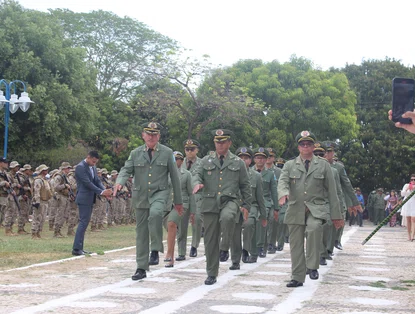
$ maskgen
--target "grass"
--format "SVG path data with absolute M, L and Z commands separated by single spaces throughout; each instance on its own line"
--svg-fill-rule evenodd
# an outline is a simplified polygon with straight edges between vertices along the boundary
M 376 281 L 378 282 L 373 282 L 368 285 L 372 287 L 382 288 L 386 288 L 385 281 Z
M 415 280 L 401 280 L 402 283 L 411 284 L 415 284 Z
M 36 240 L 32 240 L 30 234 L 11 237 L 5 235 L 4 228 L 0 228 L 0 250 L 1 254 L 0 263 L 0 270 L 4 270 L 27 266 L 33 264 L 62 259 L 72 257 L 72 248 L 74 237 L 60 238 L 53 238 L 53 231 L 49 231 L 49 227 L 47 223 L 44 226 L 44 230 L 41 234 L 42 239 Z M 135 246 L 135 225 L 123 225 L 110 228 L 101 232 L 90 232 L 90 226 L 85 236 L 85 249 L 103 255 L 105 251 Z M 65 226 L 62 230 L 62 234 L 66 234 L 67 229 Z M 191 227 L 189 226 L 188 236 L 191 236 Z M 26 225 L 26 230 L 29 231 L 30 226 Z M 164 231 L 164 240 L 166 237 L 166 232 Z
M 398 290 L 402 291 L 409 290 L 409 288 L 403 287 L 395 286 L 390 288 L 393 290 Z

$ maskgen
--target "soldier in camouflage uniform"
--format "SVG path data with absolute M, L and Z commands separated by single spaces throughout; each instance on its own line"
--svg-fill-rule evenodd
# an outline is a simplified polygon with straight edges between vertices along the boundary
M 71 186 L 68 181 L 67 176 L 69 172 L 72 167 L 68 162 L 63 162 L 61 165 L 60 170 L 54 177 L 54 187 L 55 194 L 57 201 L 57 208 L 55 216 L 54 231 L 54 238 L 61 238 L 65 237 L 61 233 L 61 229 L 65 223 L 65 219 L 68 215 L 69 197 L 72 197 L 72 202 L 74 199 L 74 194 L 72 194 Z
M 106 203 L 106 199 L 107 198 L 98 196 L 96 199 L 95 203 L 93 204 L 91 217 L 90 221 L 91 227 L 91 232 L 100 232 L 101 230 L 102 229 L 98 229 L 98 222 L 102 220 L 104 204 Z M 97 174 L 102 183 L 102 169 L 98 168 L 97 169 Z
M 48 212 L 47 216 L 48 216 L 49 227 L 49 231 L 54 231 L 55 217 L 57 209 L 58 203 L 57 197 L 54 188 L 55 182 L 54 184 L 56 174 L 60 171 L 57 169 L 53 169 L 49 174 L 50 178 L 48 182 L 49 182 L 53 196 L 49 201 L 48 206 Z
M 107 215 L 109 214 L 110 208 L 111 203 L 109 202 L 111 201 L 106 198 L 103 200 L 105 201 L 102 206 L 102 210 L 101 215 L 98 219 L 98 223 L 97 228 L 100 230 L 105 230 L 107 229 L 103 226 L 107 221 Z M 108 172 L 106 168 L 102 168 L 102 175 L 100 178 L 103 185 L 106 189 L 112 188 L 108 182 L 108 177 L 107 179 Z
M 46 218 L 46 214 L 48 209 L 48 202 L 53 196 L 52 190 L 49 183 L 46 179 L 46 175 L 49 169 L 46 165 L 42 164 L 36 168 L 35 172 L 37 175 L 34 181 L 33 201 L 33 217 L 31 229 L 32 233 L 32 239 L 40 239 L 41 237 L 40 233 L 42 232 L 44 223 Z
M 77 205 L 74 200 L 69 199 L 68 214 L 68 229 L 67 234 L 68 236 L 72 236 L 76 235 L 74 229 L 78 222 L 79 217 L 78 219 L 79 214 L 78 213 L 78 209 Z M 76 196 L 77 186 L 75 176 L 75 168 L 71 168 L 67 176 L 68 181 L 72 191 L 75 196 Z
M 8 178 L 12 188 L 14 196 L 10 195 L 8 196 L 9 200 L 8 205 L 5 212 L 5 223 L 6 235 L 11 236 L 17 235 L 12 231 L 13 226 L 16 221 L 19 212 L 18 207 L 16 200 L 18 203 L 18 198 L 20 191 L 20 186 L 16 178 L 16 174 L 20 167 L 19 163 L 16 161 L 12 161 L 9 166 L 10 170 L 8 174 Z
M 135 215 L 132 209 L 132 202 L 131 198 L 132 194 L 132 184 L 133 186 L 132 180 L 132 176 L 130 176 L 130 177 L 126 182 L 125 186 L 127 190 L 126 207 L 125 212 L 125 216 L 124 218 L 125 224 L 134 224 L 135 222 Z
M 118 209 L 118 197 L 113 197 L 110 201 L 110 205 L 108 209 L 107 219 L 107 223 L 108 227 L 114 226 L 115 224 L 115 219 L 116 213 Z M 107 180 L 109 188 L 113 188 L 115 184 L 116 179 L 118 175 L 118 173 L 116 170 L 112 170 L 110 174 L 111 174 L 111 178 Z
M 8 192 L 11 186 L 10 181 L 10 179 L 7 174 L 6 171 L 8 169 L 9 163 L 5 158 L 1 157 L 0 160 L 0 225 L 3 226 L 4 220 L 4 216 L 9 203 Z
M 21 186 L 23 186 L 22 190 L 22 194 L 19 198 L 20 210 L 18 220 L 18 234 L 28 234 L 24 228 L 25 224 L 29 221 L 29 213 L 31 209 L 32 187 L 32 183 L 30 182 L 30 178 L 32 174 L 31 166 L 29 164 L 25 164 L 20 170 L 17 174 L 18 181 Z

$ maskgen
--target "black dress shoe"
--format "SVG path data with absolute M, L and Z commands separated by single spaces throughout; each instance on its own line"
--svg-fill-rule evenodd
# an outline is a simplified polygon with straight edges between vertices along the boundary
M 338 240 L 336 240 L 334 245 L 337 249 L 342 250 L 343 250 L 343 248 L 341 244 Z
M 265 248 L 259 248 L 258 253 L 259 257 L 264 258 L 266 257 L 266 253 L 264 249 Z
M 183 255 L 180 255 L 174 259 L 177 261 L 182 261 L 186 259 L 187 258 Z
M 268 247 L 268 254 L 275 254 L 277 249 L 277 247 L 273 245 L 272 244 L 270 248 L 270 244 Z
M 320 257 L 320 261 L 319 264 L 325 266 L 323 265 L 327 265 L 326 258 L 322 257 Z
M 285 243 L 289 243 L 289 238 L 287 235 L 285 238 Z
M 174 264 L 170 263 L 169 263 L 165 265 L 166 268 L 170 268 L 174 267 Z
M 285 286 L 290 287 L 298 287 L 303 286 L 303 283 L 299 282 L 295 280 L 292 280 Z
M 132 280 L 139 280 L 145 278 L 146 278 L 146 271 L 142 269 L 137 269 L 134 275 L 132 276 Z
M 72 255 L 77 256 L 85 255 L 84 251 L 82 250 L 72 250 Z
M 164 262 L 171 262 L 172 260 L 172 258 L 166 258 L 165 257 Z
M 159 263 L 159 255 L 158 251 L 152 251 L 150 256 L 149 265 L 158 265 Z
M 206 284 L 204 285 L 212 285 L 217 282 L 216 277 L 214 276 L 208 276 L 204 283 Z
M 309 278 L 313 280 L 317 280 L 319 277 L 319 275 L 318 270 L 311 270 L 309 274 Z
M 242 252 L 242 262 L 244 263 L 248 263 L 249 258 L 249 254 L 248 251 L 244 250 Z
M 190 250 L 189 256 L 192 257 L 197 257 L 197 250 L 196 248 L 192 246 Z
M 230 270 L 239 270 L 240 268 L 240 264 L 238 263 L 232 263 L 232 266 L 229 267 Z
M 257 256 L 250 256 L 247 262 L 245 263 L 256 263 L 257 261 Z
M 283 247 L 276 247 L 276 251 L 283 251 Z
M 274 246 L 272 244 L 268 244 L 268 246 L 267 250 L 269 251 L 274 249 Z
M 229 251 L 226 251 L 220 250 L 220 262 L 226 262 L 228 260 L 229 256 Z

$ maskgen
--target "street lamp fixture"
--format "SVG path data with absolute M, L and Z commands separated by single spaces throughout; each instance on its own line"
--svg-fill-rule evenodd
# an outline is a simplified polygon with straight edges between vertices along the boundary
M 8 134 L 8 128 L 10 117 L 10 113 L 14 113 L 20 108 L 25 113 L 29 108 L 31 103 L 35 103 L 30 100 L 28 93 L 26 91 L 26 86 L 21 80 L 15 80 L 8 83 L 5 79 L 1 79 L 0 82 L 0 89 L 3 84 L 5 87 L 5 96 L 3 92 L 4 91 L 0 91 L 0 111 L 4 106 L 5 110 L 5 115 L 4 122 L 5 126 L 4 141 L 4 158 L 7 158 Z M 19 82 L 22 85 L 24 90 L 21 94 L 19 99 L 16 93 L 16 86 Z M 11 94 L 11 90 L 13 90 L 13 94 Z

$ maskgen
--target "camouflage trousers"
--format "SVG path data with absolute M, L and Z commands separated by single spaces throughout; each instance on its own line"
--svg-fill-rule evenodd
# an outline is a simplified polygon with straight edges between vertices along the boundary
M 18 226 L 19 230 L 24 228 L 25 224 L 29 221 L 28 219 L 31 207 L 30 200 L 28 197 L 26 200 L 22 197 L 19 199 L 20 211 L 18 214 Z
M 8 201 L 7 197 L 0 197 L 0 225 L 3 225 L 4 223 L 4 216 L 6 208 Z
M 73 201 L 69 201 L 68 210 L 68 231 L 69 229 L 73 230 L 76 225 L 77 225 L 79 217 L 77 204 Z
M 11 228 L 14 224 L 16 221 L 18 213 L 18 209 L 16 203 L 11 195 L 9 195 L 8 200 L 8 201 L 5 212 L 4 224 L 6 228 Z
M 126 202 L 125 217 L 125 222 L 127 223 L 131 223 L 135 221 L 135 211 L 132 210 L 132 202 L 131 198 L 127 198 Z
M 57 233 L 62 228 L 65 222 L 68 217 L 68 212 L 69 200 L 67 196 L 62 195 L 58 195 L 57 198 L 57 204 L 55 216 L 54 221 L 54 229 Z
M 115 223 L 118 224 L 119 224 L 123 223 L 123 219 L 125 216 L 126 203 L 125 199 L 122 198 L 118 198 L 117 202 L 118 204 L 117 209 L 115 212 Z
M 93 209 L 91 217 L 91 228 L 95 227 L 99 224 L 103 224 L 106 212 L 105 213 L 107 201 L 105 197 L 101 196 L 101 200 L 97 198 L 96 201 L 97 202 L 93 205 Z
M 48 210 L 48 202 L 44 201 L 40 201 L 39 208 L 37 208 L 33 207 L 33 216 L 31 228 L 32 233 L 35 233 L 40 232 L 43 230 L 43 226 L 46 219 L 46 214 Z
M 114 198 L 110 200 L 110 203 L 108 207 L 107 219 L 107 223 L 108 225 L 112 225 L 115 219 L 115 213 L 117 209 L 118 203 L 118 199 L 116 198 Z
M 47 212 L 49 222 L 49 226 L 54 226 L 55 218 L 57 207 L 58 202 L 56 196 L 53 196 L 48 202 L 48 214 Z

